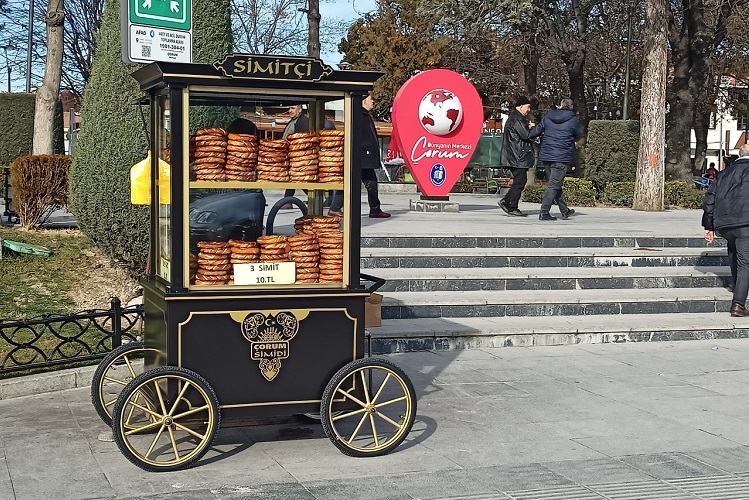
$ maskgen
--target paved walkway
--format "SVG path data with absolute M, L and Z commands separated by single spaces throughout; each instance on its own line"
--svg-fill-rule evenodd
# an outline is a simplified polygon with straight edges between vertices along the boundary
M 388 219 L 369 219 L 366 195 L 362 196 L 362 236 L 460 236 L 465 235 L 480 236 L 527 237 L 601 236 L 642 237 L 702 237 L 701 216 L 703 211 L 677 209 L 660 212 L 642 212 L 620 208 L 574 207 L 577 213 L 567 221 L 559 220 L 552 222 L 538 220 L 539 204 L 520 203 L 520 209 L 530 215 L 524 218 L 508 217 L 497 206 L 497 195 L 451 194 L 449 200 L 460 203 L 460 213 L 422 213 L 409 211 L 409 200 L 419 200 L 419 194 L 385 193 L 380 194 L 382 209 L 394 215 Z M 275 226 L 280 232 L 284 224 L 293 225 L 293 218 L 300 216 L 297 210 L 280 211 Z M 270 207 L 278 195 L 269 190 L 266 195 Z M 557 213 L 554 206 L 552 214 Z
M 86 388 L 0 401 L 0 500 L 147 498 L 172 500 L 201 499 L 519 499 L 618 500 L 651 499 L 748 499 L 749 489 L 749 343 L 745 340 L 699 341 L 463 350 L 413 353 L 390 356 L 407 371 L 417 389 L 419 406 L 415 426 L 407 441 L 387 457 L 354 459 L 342 455 L 322 434 L 321 427 L 294 420 L 282 425 L 222 429 L 212 450 L 192 470 L 158 474 L 144 472 L 127 462 L 114 443 L 98 439 L 108 431 L 93 409 Z

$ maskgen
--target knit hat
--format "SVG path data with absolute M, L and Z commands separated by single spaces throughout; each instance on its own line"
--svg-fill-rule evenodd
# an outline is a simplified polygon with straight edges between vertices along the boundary
M 526 96 L 522 95 L 519 96 L 518 96 L 515 103 L 515 107 L 517 107 L 528 104 L 532 104 L 531 103 L 530 99 Z

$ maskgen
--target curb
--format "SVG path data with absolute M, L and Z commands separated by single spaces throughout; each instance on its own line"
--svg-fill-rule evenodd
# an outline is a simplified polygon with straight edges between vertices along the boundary
M 87 387 L 91 385 L 93 375 L 97 367 L 97 365 L 62 370 L 40 374 L 23 376 L 0 380 L 0 400 L 4 400 L 76 388 Z

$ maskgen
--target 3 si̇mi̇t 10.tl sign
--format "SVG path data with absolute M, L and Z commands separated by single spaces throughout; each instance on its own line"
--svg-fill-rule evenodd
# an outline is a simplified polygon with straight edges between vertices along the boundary
M 157 61 L 179 62 L 188 63 L 192 62 L 192 11 L 191 0 L 121 0 L 121 5 L 123 61 L 142 63 Z
M 460 74 L 444 69 L 436 69 L 420 73 L 409 79 L 401 88 L 394 99 L 392 116 L 393 126 L 393 136 L 399 150 L 422 193 L 428 196 L 446 196 L 457 182 L 475 151 L 483 126 L 483 108 L 481 99 L 473 85 Z

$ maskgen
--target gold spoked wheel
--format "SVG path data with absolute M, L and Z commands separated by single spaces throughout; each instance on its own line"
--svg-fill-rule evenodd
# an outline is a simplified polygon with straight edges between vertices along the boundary
M 202 457 L 208 450 L 218 430 L 220 421 L 219 404 L 214 391 L 206 381 L 196 373 L 186 369 L 175 367 L 161 367 L 147 372 L 137 377 L 124 388 L 114 407 L 112 427 L 115 441 L 126 458 L 142 469 L 153 472 L 181 470 L 188 467 Z
M 132 380 L 143 372 L 142 358 L 148 351 L 161 355 L 160 351 L 154 348 L 147 348 L 143 342 L 130 342 L 114 349 L 102 359 L 93 376 L 91 387 L 91 400 L 98 414 L 105 424 L 111 425 L 112 417 L 112 410 L 123 388 Z
M 322 426 L 326 434 L 337 448 L 346 455 L 359 457 L 384 455 L 399 445 L 406 437 L 410 431 L 414 421 L 416 412 L 416 400 L 415 391 L 409 378 L 398 366 L 386 359 L 378 358 L 366 358 L 351 362 L 338 371 L 326 386 L 321 405 Z

